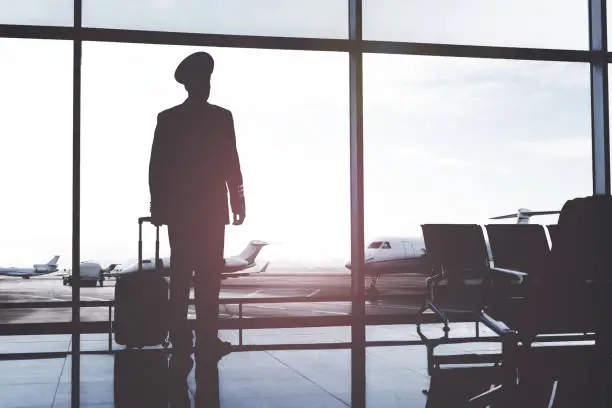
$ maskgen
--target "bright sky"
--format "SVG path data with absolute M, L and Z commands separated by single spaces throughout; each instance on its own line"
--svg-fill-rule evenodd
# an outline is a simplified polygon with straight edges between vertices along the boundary
M 589 64 L 478 60 L 434 57 L 370 55 L 364 56 L 365 191 L 366 238 L 381 235 L 408 236 L 419 234 L 421 222 L 487 223 L 487 217 L 514 212 L 521 206 L 536 210 L 559 209 L 566 199 L 591 193 Z M 340 265 L 350 257 L 348 54 L 336 53 L 206 48 L 216 60 L 210 101 L 233 111 L 245 185 L 247 216 L 244 226 L 227 228 L 226 255 L 238 254 L 251 238 L 279 243 L 263 250 L 261 257 L 274 261 Z M 81 250 L 83 259 L 121 262 L 136 255 L 137 217 L 148 213 L 148 162 L 157 112 L 182 102 L 187 93 L 172 77 L 177 64 L 188 54 L 204 48 L 102 43 L 83 44 L 82 89 L 82 187 Z M 0 214 L 0 265 L 31 265 L 61 254 L 60 267 L 69 267 L 71 254 L 72 58 L 71 42 L 0 39 L 0 108 L 4 114 L 0 126 L 3 210 Z M 364 36 L 369 39 L 586 49 L 587 45 L 587 1 L 531 1 L 495 2 L 476 0 L 461 2 L 441 1 L 365 0 Z M 290 1 L 241 1 L 84 1 L 84 24 L 90 26 L 268 35 L 346 37 L 346 0 Z M 13 2 L 0 0 L 0 23 L 71 24 L 71 0 Z M 555 216 L 535 218 L 531 222 L 555 223 Z M 169 254 L 164 228 L 161 254 Z

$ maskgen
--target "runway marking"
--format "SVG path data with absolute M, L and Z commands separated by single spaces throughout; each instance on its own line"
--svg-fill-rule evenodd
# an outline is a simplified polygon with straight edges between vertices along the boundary
M 306 296 L 306 297 L 310 297 L 320 292 L 321 290 L 322 289 L 318 289 L 314 291 Z
M 372 306 L 376 306 L 381 308 L 400 309 L 413 309 L 419 307 L 416 305 L 398 305 L 384 304 L 380 305 L 374 304 L 369 304 Z
M 313 312 L 320 313 L 330 314 L 341 315 L 348 315 L 348 312 L 338 312 L 328 311 L 316 310 L 312 310 Z
M 261 288 L 260 290 L 257 290 L 245 296 L 245 297 L 250 298 L 248 297 L 252 297 L 261 292 L 262 292 Z
M 259 305 L 253 305 L 250 307 L 257 308 L 269 309 L 284 310 L 288 310 L 288 308 L 282 307 L 267 306 Z
M 87 296 L 81 296 L 81 300 L 85 300 L 102 301 L 108 301 L 111 299 L 106 299 L 102 298 Z
M 64 299 L 56 297 L 42 296 L 38 295 L 27 294 L 27 295 L 22 297 L 27 298 L 31 298 L 44 299 L 48 301 L 68 301 L 71 299 Z

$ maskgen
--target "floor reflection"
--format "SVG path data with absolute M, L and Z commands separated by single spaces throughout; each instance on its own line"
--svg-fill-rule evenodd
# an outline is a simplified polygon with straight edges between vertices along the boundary
M 596 357 L 591 349 L 581 348 L 575 351 L 568 347 L 555 350 L 547 350 L 543 353 L 539 350 L 530 351 L 530 355 L 523 355 L 519 369 L 520 374 L 516 390 L 511 394 L 505 394 L 510 400 L 503 400 L 503 392 L 494 392 L 478 403 L 469 403 L 470 398 L 494 389 L 498 389 L 499 383 L 495 367 L 471 366 L 467 365 L 439 370 L 431 377 L 429 389 L 423 392 L 428 396 L 426 408 L 496 407 L 547 408 L 612 407 L 612 371 L 607 357 Z
M 190 373 L 195 364 L 191 356 L 174 355 L 170 357 L 163 350 L 125 350 L 116 353 L 114 363 L 114 395 L 115 407 L 120 408 L 146 407 L 181 408 L 191 408 L 191 397 L 187 380 Z M 219 375 L 216 361 L 209 363 L 202 361 L 195 367 L 196 390 L 195 395 L 195 407 L 219 407 Z
M 469 364 L 465 362 L 478 351 L 467 346 L 452 348 L 462 359 L 462 363 L 444 365 L 433 369 L 429 377 L 424 364 L 425 352 L 422 346 L 378 348 L 369 348 L 367 384 L 368 405 L 380 408 L 406 406 L 433 408 L 498 407 L 529 408 L 612 407 L 612 373 L 609 353 L 598 352 L 593 344 L 578 346 L 560 346 L 544 345 L 518 351 L 518 380 L 516 389 L 510 394 L 495 392 L 477 403 L 468 403 L 470 398 L 498 387 L 502 376 L 500 366 L 488 364 Z M 114 359 L 114 399 L 116 407 L 196 407 L 327 406 L 350 406 L 350 355 L 348 350 L 293 351 L 233 353 L 221 363 L 225 395 L 220 399 L 218 363 L 194 362 L 191 356 L 169 356 L 162 350 L 117 350 Z M 502 400 L 502 395 L 511 395 L 511 400 Z

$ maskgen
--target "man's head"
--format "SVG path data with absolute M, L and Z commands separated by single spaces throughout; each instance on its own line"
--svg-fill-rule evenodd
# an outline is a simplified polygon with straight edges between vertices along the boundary
M 207 100 L 210 93 L 210 78 L 214 68 L 214 61 L 211 55 L 205 52 L 196 52 L 185 58 L 178 66 L 175 72 L 175 78 L 179 83 L 183 84 L 191 97 L 199 99 Z

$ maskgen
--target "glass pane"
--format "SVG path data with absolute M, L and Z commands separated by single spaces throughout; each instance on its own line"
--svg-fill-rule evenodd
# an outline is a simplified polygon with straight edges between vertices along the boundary
M 227 262 L 220 297 L 324 296 L 349 293 L 350 275 L 344 266 L 350 254 L 349 156 L 348 57 L 346 53 L 300 52 L 247 49 L 206 48 L 215 60 L 210 102 L 232 111 L 246 199 L 246 221 L 241 227 L 228 225 L 225 230 L 225 257 Z M 203 49 L 190 47 L 86 42 L 83 47 L 81 252 L 84 259 L 99 263 L 106 276 L 102 286 L 82 288 L 82 300 L 113 300 L 116 281 L 137 268 L 138 217 L 149 215 L 150 195 L 148 181 L 149 162 L 158 113 L 185 101 L 187 92 L 173 77 L 178 63 L 189 54 Z M 275 316 L 322 316 L 349 313 L 350 305 L 346 302 L 340 305 L 286 304 L 244 305 L 242 317 Z M 145 261 L 154 258 L 154 227 L 143 225 L 143 249 Z M 160 231 L 161 257 L 168 266 L 170 252 L 168 229 L 165 225 Z M 82 309 L 83 320 L 106 320 L 108 311 L 103 308 Z M 236 303 L 220 307 L 221 319 L 236 319 L 240 313 Z M 83 347 L 107 348 L 106 338 L 83 336 Z M 191 307 L 188 318 L 195 319 L 195 311 Z M 232 341 L 238 340 L 234 332 L 228 335 Z M 341 285 L 327 285 L 330 279 Z
M 31 25 L 60 26 L 73 26 L 74 11 L 73 0 L 0 0 L 0 24 Z
M 387 266 L 386 271 L 392 272 L 394 263 L 402 268 L 399 274 L 383 274 L 376 285 L 381 293 L 405 293 L 407 303 L 413 294 L 412 304 L 406 304 L 403 313 L 414 311 L 423 293 L 424 280 L 429 271 L 417 261 L 425 248 L 420 225 L 426 223 L 458 223 L 465 224 L 516 223 L 518 219 L 490 220 L 495 216 L 514 214 L 521 208 L 535 211 L 560 210 L 567 199 L 592 193 L 589 64 L 559 63 L 406 56 L 366 55 L 364 59 L 365 230 L 366 244 L 390 238 L 406 246 L 397 252 L 380 249 L 367 250 L 373 266 Z M 556 223 L 558 215 L 532 216 L 530 222 L 536 224 Z M 372 305 L 370 313 L 380 313 L 376 305 Z
M 0 125 L 0 150 L 2 154 L 0 169 L 2 176 L 2 200 L 0 246 L 2 250 L 0 257 L 0 270 L 1 302 L 51 302 L 71 300 L 71 290 L 62 286 L 62 277 L 71 266 L 72 232 L 71 222 L 72 208 L 72 43 L 66 41 L 42 40 L 0 39 L 0 53 L 5 63 L 0 64 L 0 110 L 4 113 Z M 18 332 L 22 323 L 63 323 L 71 321 L 70 307 L 65 308 L 3 309 L 0 313 L 0 324 L 8 325 Z M 70 335 L 45 337 L 25 336 L 17 340 L 2 337 L 4 353 L 50 351 L 65 351 L 70 344 Z M 58 328 L 38 327 L 40 335 L 46 330 L 57 331 Z M 17 373 L 14 378 L 27 378 Z
M 363 34 L 365 39 L 374 40 L 501 46 L 571 49 L 588 49 L 588 0 L 517 0 L 511 1 L 467 0 L 460 1 L 448 0 L 364 0 L 364 21 Z
M 83 0 L 83 25 L 89 27 L 113 28 L 142 30 L 224 34 L 324 38 L 348 38 L 348 3 L 344 0 L 311 0 L 307 1 L 295 0 L 214 0 L 204 2 L 200 0 L 165 1 L 153 0 L 132 0 L 128 2 L 120 0 Z

